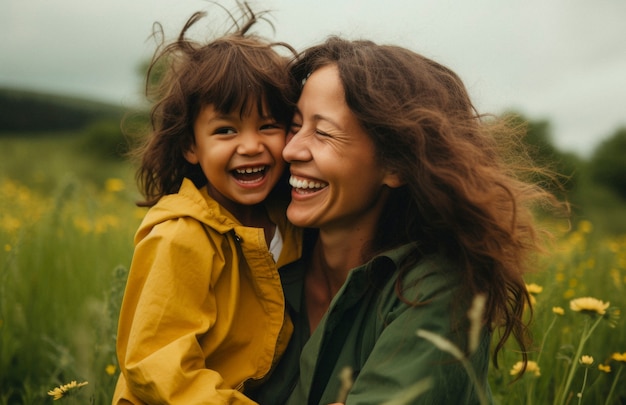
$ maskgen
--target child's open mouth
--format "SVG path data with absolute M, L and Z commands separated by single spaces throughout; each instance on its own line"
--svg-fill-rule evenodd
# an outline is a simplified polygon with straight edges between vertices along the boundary
M 245 183 L 252 183 L 261 181 L 265 177 L 266 171 L 268 167 L 264 165 L 264 166 L 249 167 L 243 168 L 238 168 L 231 171 L 235 179 L 240 182 Z

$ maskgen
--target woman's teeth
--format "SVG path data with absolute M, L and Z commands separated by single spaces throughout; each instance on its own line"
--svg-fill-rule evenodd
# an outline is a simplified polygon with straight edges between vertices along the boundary
M 327 183 L 316 181 L 312 181 L 296 179 L 296 178 L 292 176 L 289 180 L 289 183 L 292 187 L 302 189 L 319 189 L 323 188 L 327 186 Z

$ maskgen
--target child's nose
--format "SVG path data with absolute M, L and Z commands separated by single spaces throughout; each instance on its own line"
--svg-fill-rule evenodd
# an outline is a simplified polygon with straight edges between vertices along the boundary
M 254 155 L 258 154 L 262 152 L 264 148 L 261 135 L 254 131 L 248 131 L 241 134 L 240 142 L 238 146 L 237 153 L 244 155 Z

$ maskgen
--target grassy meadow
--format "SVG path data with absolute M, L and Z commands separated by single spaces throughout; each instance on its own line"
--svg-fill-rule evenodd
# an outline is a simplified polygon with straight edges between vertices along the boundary
M 80 135 L 69 133 L 52 136 L 4 136 L 0 141 L 0 404 L 51 404 L 56 393 L 61 402 L 109 404 L 119 369 L 115 357 L 115 337 L 117 314 L 132 253 L 132 237 L 145 211 L 135 207 L 134 202 L 138 197 L 131 167 L 123 162 L 94 158 L 81 147 Z M 527 285 L 535 300 L 533 329 L 535 345 L 527 372 L 517 382 L 515 364 L 522 358 L 513 345 L 507 347 L 499 360 L 500 368 L 490 370 L 490 384 L 498 404 L 626 404 L 626 328 L 618 313 L 626 308 L 626 233 L 606 233 L 595 222 L 603 213 L 593 215 L 574 217 L 571 229 L 561 231 L 556 242 L 535 273 L 528 276 Z M 576 300 L 583 297 L 591 297 L 597 300 Z

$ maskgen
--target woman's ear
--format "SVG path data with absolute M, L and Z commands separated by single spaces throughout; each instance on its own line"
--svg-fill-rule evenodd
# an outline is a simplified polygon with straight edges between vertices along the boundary
M 388 169 L 385 174 L 383 178 L 383 184 L 384 184 L 391 188 L 398 188 L 402 186 L 406 183 L 401 177 L 397 170 L 393 169 Z
M 199 160 L 195 152 L 195 145 L 191 145 L 183 154 L 185 159 L 191 164 L 195 164 L 194 165 L 199 163 Z

